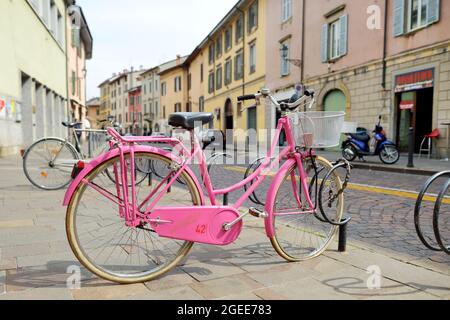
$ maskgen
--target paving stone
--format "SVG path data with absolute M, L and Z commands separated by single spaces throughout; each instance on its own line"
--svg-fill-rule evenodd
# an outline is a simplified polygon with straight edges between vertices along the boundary
M 0 269 L 1 271 L 6 270 L 17 269 L 17 259 L 15 258 L 4 258 L 0 259 Z
M 278 256 L 272 256 L 265 254 L 253 253 L 245 255 L 241 255 L 226 259 L 230 263 L 250 273 L 260 271 L 270 270 L 272 268 L 277 266 L 281 266 L 287 264 L 285 260 Z
M 17 258 L 17 265 L 21 268 L 26 267 L 39 266 L 54 262 L 65 261 L 70 262 L 73 264 L 78 264 L 78 262 L 74 256 L 72 252 L 63 252 L 61 253 L 55 253 L 40 255 L 20 257 Z
M 128 297 L 149 294 L 149 292 L 146 287 L 142 284 L 124 285 L 118 285 L 111 283 L 108 285 L 101 285 L 97 286 L 93 285 L 89 287 L 82 286 L 81 289 L 75 290 L 71 290 L 73 297 L 77 300 L 99 300 L 120 299 L 124 299 Z
M 246 271 L 222 259 L 215 259 L 207 262 L 200 262 L 193 264 L 185 266 L 180 267 L 182 270 L 198 281 L 205 281 L 220 278 L 227 277 L 239 274 L 245 273 Z
M 252 272 L 247 276 L 267 287 L 279 284 L 288 283 L 295 279 L 296 280 L 305 278 L 310 277 L 318 273 L 314 271 L 303 267 L 302 267 L 300 263 L 286 263 L 283 265 L 275 266 L 269 269 L 264 271 Z
M 255 281 L 244 274 L 241 274 L 230 277 L 217 279 L 189 285 L 192 288 L 199 294 L 206 299 L 219 299 L 227 296 L 239 294 L 245 292 L 252 291 L 264 287 L 259 283 Z
M 268 289 L 258 290 L 254 293 L 265 300 L 275 299 L 278 295 L 278 300 L 282 299 L 283 300 L 289 299 L 298 300 L 355 300 L 359 298 L 343 293 L 342 293 L 329 286 L 323 284 L 312 278 L 308 278 L 300 280 L 292 280 L 291 282 L 280 285 L 272 286 Z
M 450 293 L 450 275 L 446 275 L 396 260 L 377 253 L 362 250 L 360 251 L 349 253 L 345 258 L 334 255 L 333 257 L 340 261 L 356 266 L 364 270 L 373 265 L 378 266 L 381 270 L 383 277 L 394 279 L 399 282 L 437 296 L 444 297 Z
M 6 288 L 7 290 L 6 283 L 6 271 L 0 271 L 0 297 L 6 293 Z
M 151 291 L 157 291 L 164 290 L 176 287 L 180 287 L 186 285 L 197 282 L 196 280 L 188 274 L 184 272 L 182 268 L 176 268 L 167 274 L 163 276 L 158 279 L 145 283 L 145 286 Z
M 7 229 L 21 228 L 28 227 L 33 227 L 34 225 L 34 221 L 31 219 L 27 219 L 29 220 L 14 220 L 0 221 L 0 230 Z
M 48 243 L 37 243 L 33 244 L 25 245 L 18 246 L 4 247 L 2 251 L 2 256 L 6 258 L 19 257 L 34 256 L 32 255 L 46 254 L 50 253 L 50 244 Z
M 176 301 L 183 300 L 203 300 L 205 299 L 189 286 L 183 286 L 162 290 L 154 291 L 150 291 L 144 294 L 132 295 L 124 298 L 130 300 L 178 300 Z
M 73 300 L 73 297 L 69 290 L 64 288 L 38 288 L 17 292 L 8 292 L 4 295 L 0 295 L 0 300 L 31 300 L 35 299 L 52 301 L 57 300 Z

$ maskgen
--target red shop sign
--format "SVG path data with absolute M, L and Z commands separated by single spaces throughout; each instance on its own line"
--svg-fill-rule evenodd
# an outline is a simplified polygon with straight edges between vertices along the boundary
M 395 92 L 402 92 L 415 90 L 433 87 L 434 85 L 434 68 L 429 69 L 400 75 L 396 76 L 395 87 Z
M 400 109 L 403 110 L 413 110 L 415 106 L 415 102 L 413 101 L 401 101 L 400 104 Z

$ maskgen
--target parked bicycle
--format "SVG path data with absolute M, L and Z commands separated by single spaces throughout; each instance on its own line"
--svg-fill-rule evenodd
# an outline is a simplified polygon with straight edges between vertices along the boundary
M 266 233 L 277 253 L 288 262 L 301 261 L 317 257 L 328 248 L 342 222 L 344 203 L 344 191 L 347 181 L 343 184 L 336 170 L 344 166 L 349 169 L 348 163 L 342 162 L 334 166 L 329 161 L 316 155 L 313 149 L 338 146 L 345 113 L 297 112 L 306 102 L 311 109 L 315 101 L 313 91 L 306 91 L 306 95 L 291 103 L 278 103 L 271 95 L 269 90 L 265 89 L 259 94 L 239 97 L 239 101 L 254 100 L 269 99 L 282 113 L 269 154 L 260 167 L 245 180 L 233 186 L 221 189 L 214 189 L 208 172 L 206 160 L 199 141 L 193 132 L 196 124 L 207 125 L 214 117 L 208 113 L 174 113 L 169 118 L 170 125 L 186 130 L 190 135 L 190 142 L 187 146 L 177 139 L 162 137 L 122 137 L 111 127 L 107 131 L 118 146 L 86 165 L 68 189 L 63 203 L 67 208 L 66 224 L 69 243 L 75 255 L 86 268 L 99 277 L 112 281 L 126 284 L 150 281 L 168 272 L 185 258 L 195 243 L 222 246 L 230 244 L 238 238 L 243 228 L 243 219 L 249 215 L 265 220 Z M 269 175 L 273 172 L 273 179 L 263 211 L 251 207 L 245 214 L 238 210 Z M 135 185 L 135 163 L 141 159 L 151 162 L 163 171 L 149 184 Z M 218 197 L 240 190 L 254 181 L 235 203 L 228 205 L 219 205 Z M 194 160 L 198 161 L 207 195 L 190 167 Z M 275 152 L 282 130 L 286 133 L 288 144 L 276 157 Z M 175 152 L 144 145 L 159 143 L 170 145 Z M 112 171 L 117 179 L 113 186 L 105 173 L 106 169 Z
M 72 170 L 75 164 L 79 161 L 88 159 L 101 154 L 111 148 L 106 130 L 82 129 L 82 123 L 74 123 L 64 122 L 61 124 L 69 130 L 69 136 L 65 139 L 50 137 L 42 138 L 31 145 L 25 152 L 23 158 L 23 169 L 26 177 L 35 187 L 45 190 L 57 190 L 62 189 L 68 186 L 72 180 Z M 82 135 L 87 135 L 88 149 L 83 152 L 81 141 Z M 114 122 L 114 119 L 110 117 L 102 122 L 108 122 L 114 127 L 119 129 L 120 125 Z
M 414 219 L 417 234 L 422 243 L 430 250 L 450 254 L 450 171 L 444 171 L 433 176 L 426 181 L 418 197 L 415 208 Z M 430 193 L 431 190 L 439 192 L 438 194 Z

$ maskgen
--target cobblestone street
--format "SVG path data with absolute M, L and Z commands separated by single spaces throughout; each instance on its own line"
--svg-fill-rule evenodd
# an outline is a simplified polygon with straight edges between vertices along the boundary
M 167 299 L 315 299 L 450 299 L 450 260 L 447 255 L 426 250 L 418 239 L 414 229 L 413 212 L 415 200 L 397 195 L 391 189 L 381 189 L 393 194 L 357 190 L 363 185 L 371 185 L 380 188 L 399 188 L 416 192 L 428 177 L 397 174 L 377 173 L 355 170 L 352 175 L 352 184 L 346 194 L 346 212 L 353 217 L 349 227 L 349 245 L 347 253 L 338 253 L 336 243 L 321 257 L 303 263 L 287 264 L 277 256 L 264 233 L 263 220 L 249 219 L 240 239 L 236 243 L 224 248 L 196 245 L 185 263 L 161 279 L 141 285 L 119 286 L 98 279 L 82 268 L 81 289 L 67 289 L 70 267 L 79 265 L 70 250 L 66 239 L 64 222 L 65 210 L 61 204 L 64 192 L 43 192 L 32 187 L 23 176 L 20 158 L 3 158 L 0 162 L 0 299 Z M 225 168 L 213 172 L 213 177 L 224 186 L 242 179 L 241 167 Z M 366 285 L 369 275 L 366 270 L 371 266 L 379 267 L 383 276 L 381 290 L 369 290 Z M 236 200 L 236 195 L 230 195 L 230 201 Z

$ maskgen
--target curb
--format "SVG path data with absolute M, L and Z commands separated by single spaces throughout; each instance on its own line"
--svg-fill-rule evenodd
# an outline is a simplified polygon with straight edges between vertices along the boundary
M 431 176 L 441 171 L 437 170 L 431 170 L 411 168 L 393 167 L 389 167 L 375 164 L 359 163 L 352 163 L 353 168 L 358 169 L 366 169 L 370 171 L 386 172 L 417 175 L 427 176 Z

